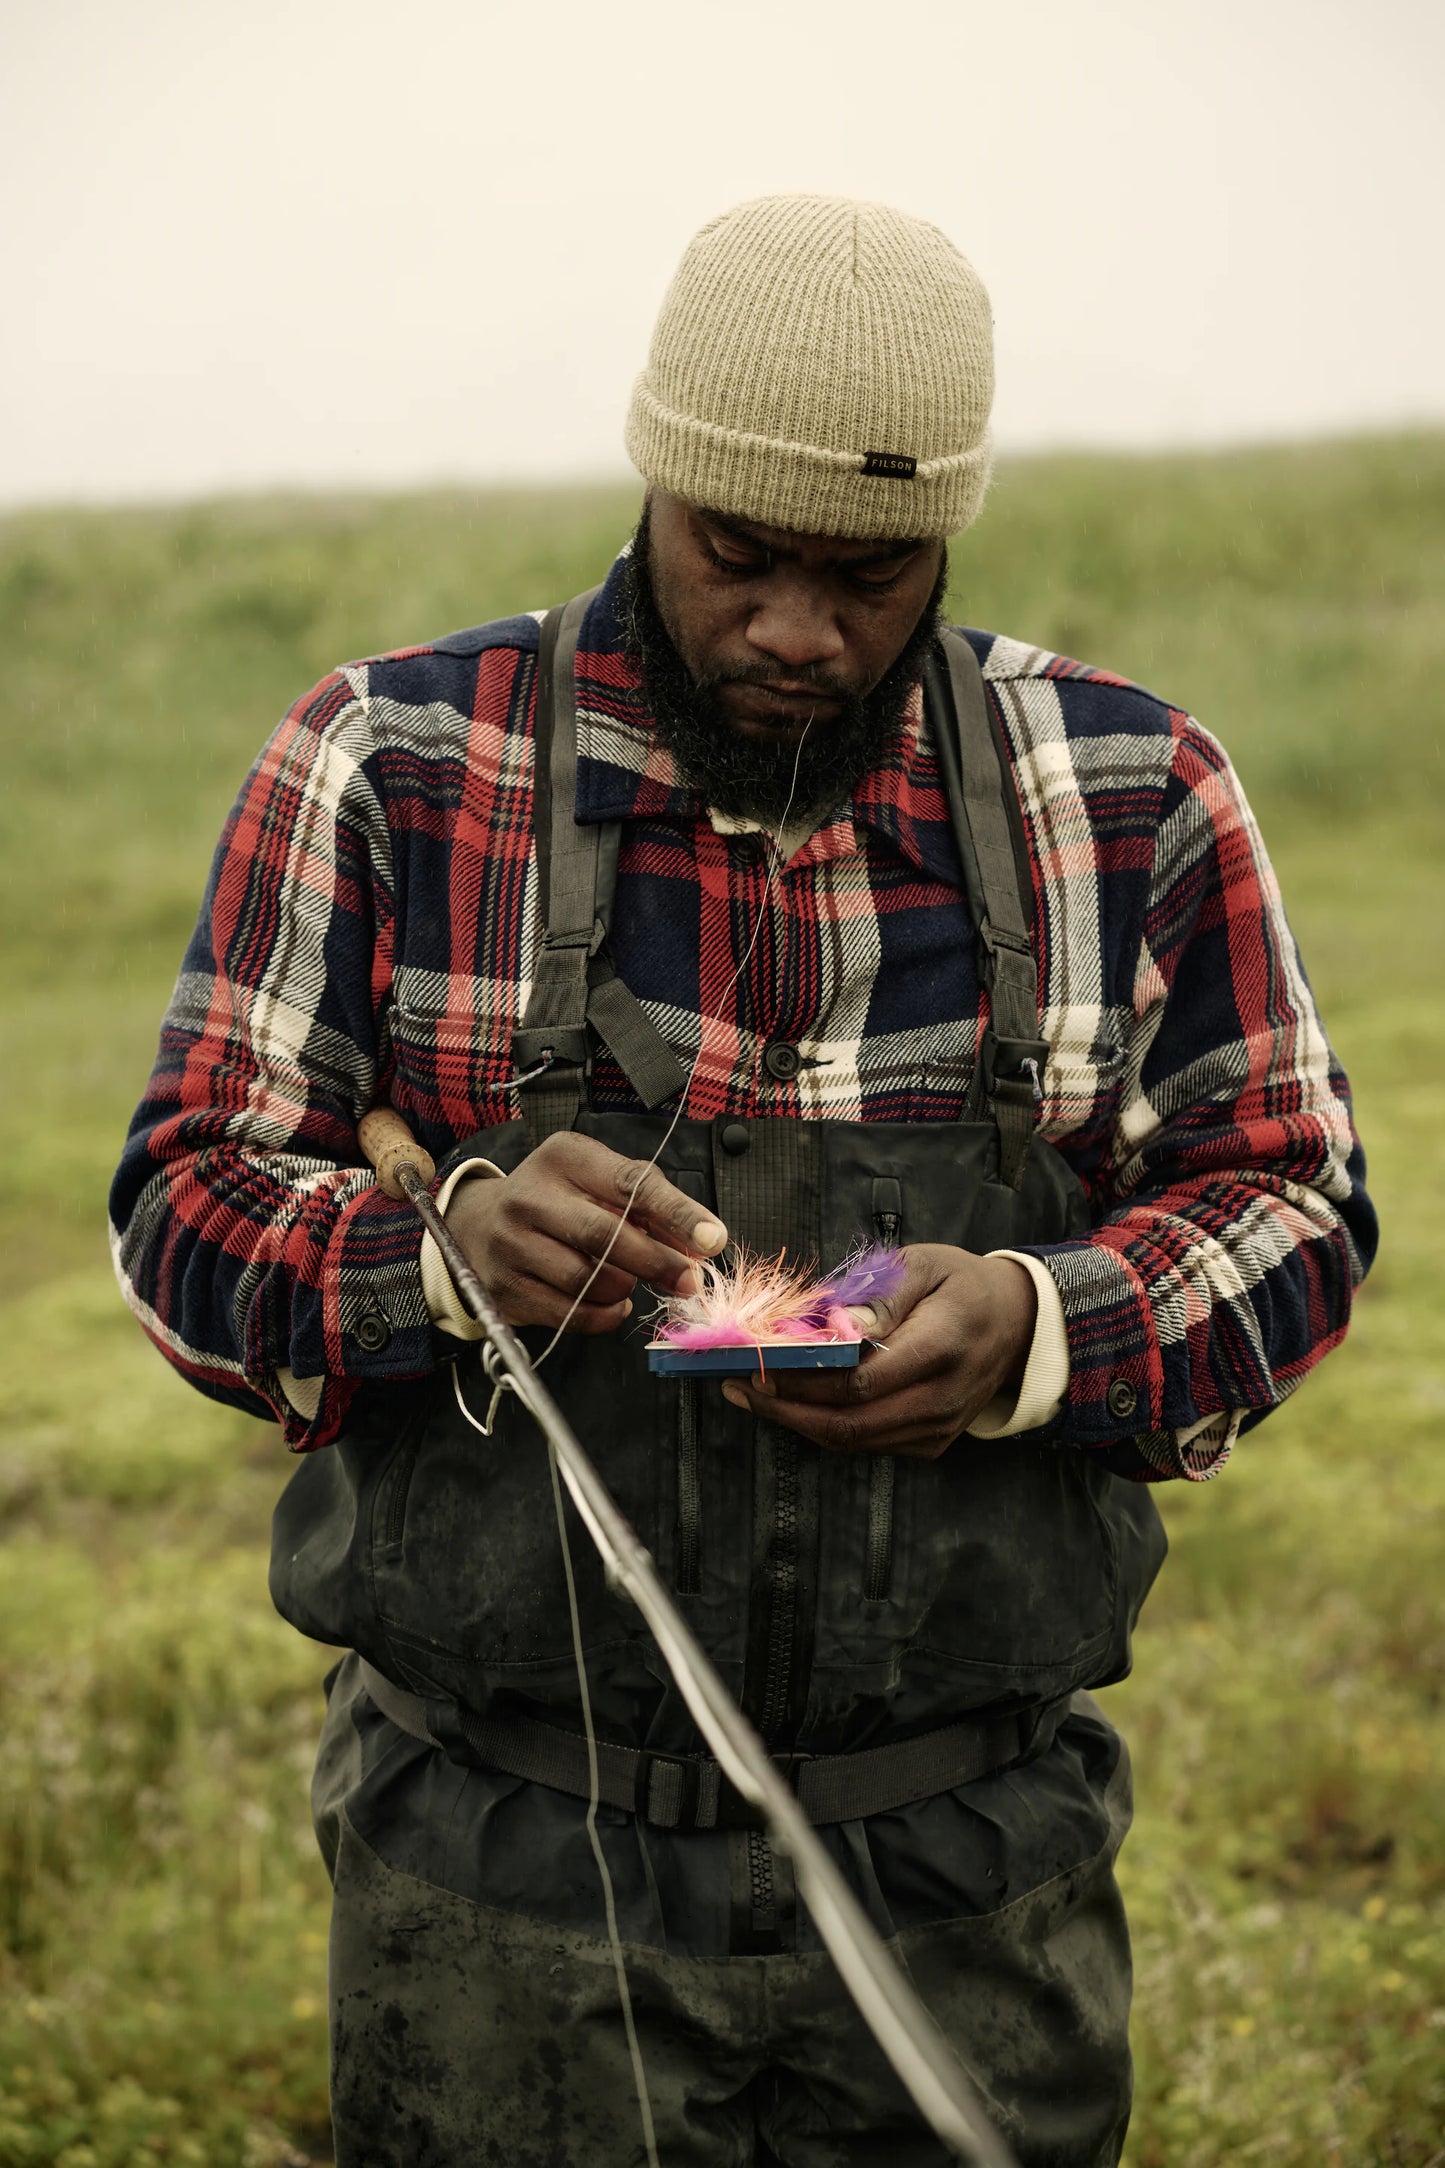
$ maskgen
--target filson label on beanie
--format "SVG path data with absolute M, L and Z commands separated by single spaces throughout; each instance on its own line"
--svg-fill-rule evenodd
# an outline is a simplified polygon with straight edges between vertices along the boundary
M 917 467 L 917 458 L 907 455 L 878 451 L 867 451 L 863 457 L 862 473 L 866 476 L 875 476 L 906 480 L 915 479 Z
M 905 451 L 864 451 L 862 458 L 862 469 L 865 475 L 888 475 L 889 481 L 911 481 L 919 470 L 919 462 L 910 459 Z

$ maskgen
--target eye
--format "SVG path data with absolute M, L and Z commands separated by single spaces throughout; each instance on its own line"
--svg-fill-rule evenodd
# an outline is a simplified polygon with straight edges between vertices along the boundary
M 734 559 L 723 555 L 707 537 L 703 537 L 703 546 L 707 557 L 713 566 L 730 576 L 743 578 L 756 575 L 768 569 L 769 560 L 766 555 L 755 557 L 751 556 L 740 559 Z
M 869 569 L 845 572 L 849 584 L 860 591 L 870 593 L 884 593 L 896 586 L 902 577 L 907 563 L 899 565 L 891 571 L 879 572 Z
M 842 564 L 838 568 L 845 582 L 857 592 L 883 594 L 896 587 L 917 559 L 917 547 L 905 549 L 901 554 L 890 557 L 886 555 Z

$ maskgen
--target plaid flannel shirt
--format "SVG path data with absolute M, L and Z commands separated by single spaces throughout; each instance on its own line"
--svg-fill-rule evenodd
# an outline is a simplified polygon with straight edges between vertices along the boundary
M 206 1394 L 281 1421 L 294 1449 L 326 1445 L 366 1381 L 421 1376 L 455 1345 L 432 1322 L 421 1285 L 419 1222 L 358 1164 L 357 1119 L 388 1096 L 439 1161 L 480 1128 L 516 1117 L 509 1039 L 525 1008 L 537 933 L 531 778 L 537 618 L 526 616 L 339 668 L 295 704 L 252 768 L 227 824 L 112 1193 L 113 1257 L 128 1302 L 166 1357 Z M 1038 1435 L 1096 1452 L 1127 1477 L 1206 1476 L 1341 1336 L 1376 1237 L 1347 1090 L 1317 1015 L 1258 832 L 1225 754 L 1191 718 L 1124 680 L 1002 637 L 969 632 L 1013 757 L 1032 867 L 1042 1036 L 1048 1044 L 1040 1127 L 1082 1178 L 1093 1221 L 1087 1237 L 1033 1249 L 1059 1286 L 1071 1369 L 1063 1409 Z M 618 566 L 588 613 L 579 645 L 578 820 L 624 823 L 612 934 L 616 967 L 687 1066 L 702 1046 L 687 1113 L 943 1122 L 961 1116 L 986 1008 L 942 785 L 917 700 L 899 746 L 793 855 L 770 889 L 759 839 L 722 832 L 675 775 L 620 637 Z M 594 1105 L 636 1104 L 605 1051 L 593 1073 Z M 781 1082 L 761 1062 L 774 1038 L 799 1046 L 801 1073 Z M 324 1382 L 309 1417 L 287 1399 L 280 1372 Z

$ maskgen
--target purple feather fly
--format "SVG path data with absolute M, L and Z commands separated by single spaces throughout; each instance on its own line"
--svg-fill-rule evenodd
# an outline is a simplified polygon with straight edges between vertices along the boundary
M 858 1247 L 824 1280 L 788 1263 L 784 1256 L 762 1260 L 738 1249 L 725 1261 L 704 1261 L 699 1268 L 704 1285 L 698 1295 L 667 1300 L 652 1345 L 682 1350 L 818 1343 L 856 1343 L 865 1336 L 850 1309 L 887 1302 L 901 1287 L 906 1269 L 904 1252 L 873 1245 Z

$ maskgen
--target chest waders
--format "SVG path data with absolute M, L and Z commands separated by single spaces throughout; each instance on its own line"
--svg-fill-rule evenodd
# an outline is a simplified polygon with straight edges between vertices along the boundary
M 724 1402 L 718 1389 L 648 1375 L 641 1328 L 601 1341 L 565 1336 L 547 1364 L 547 1382 L 721 1673 L 819 1823 L 854 1820 L 925 1799 L 1041 1750 L 1074 1691 L 1124 1675 L 1133 1623 L 1164 1552 L 1163 1531 L 1147 1489 L 1114 1479 L 1081 1451 L 1020 1440 L 958 1440 L 936 1461 L 828 1452 Z M 405 1730 L 438 1740 L 451 1758 L 585 1796 L 589 1786 L 565 1583 L 543 1442 L 512 1399 L 503 1399 L 490 1440 L 463 1421 L 447 1366 L 431 1381 L 371 1390 L 337 1445 L 302 1462 L 277 1508 L 271 1587 L 280 1612 L 306 1633 L 359 1651 L 373 1700 Z M 989 1016 L 963 1120 L 927 1123 L 759 1118 L 680 1119 L 658 1161 L 663 1173 L 755 1251 L 838 1260 L 860 1237 L 988 1249 L 1071 1237 L 1089 1224 L 1078 1178 L 1034 1132 L 1035 1070 L 1044 1060 L 1013 782 L 972 648 L 944 634 L 925 686 L 965 882 Z M 571 1127 L 638 1161 L 656 1152 L 686 1070 L 614 970 L 606 948 L 621 824 L 577 824 L 574 654 L 586 596 L 546 620 L 539 659 L 535 797 L 542 937 L 530 1001 L 512 1048 L 517 1073 L 547 1064 L 519 1093 L 523 1119 L 485 1129 L 456 1149 L 510 1171 L 547 1136 Z M 732 1828 L 745 1833 L 748 1916 L 733 1948 L 761 1953 L 780 1948 L 771 1851 L 710 1758 L 648 1633 L 585 1542 L 574 1544 L 580 1623 L 597 1730 L 602 1800 L 669 1830 Z M 593 1040 L 604 1040 L 647 1112 L 600 1113 L 587 1103 Z M 491 1395 L 477 1356 L 463 1356 L 458 1376 L 478 1415 Z

